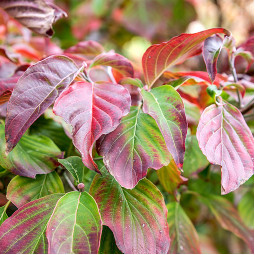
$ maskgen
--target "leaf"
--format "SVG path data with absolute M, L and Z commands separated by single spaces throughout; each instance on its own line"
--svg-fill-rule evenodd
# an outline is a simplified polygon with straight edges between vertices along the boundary
M 186 177 L 189 177 L 192 173 L 196 172 L 196 171 L 204 169 L 209 163 L 207 159 L 202 152 L 199 147 L 197 139 L 195 135 L 188 134 L 186 140 L 185 144 L 186 146 L 184 161 L 183 168 L 184 173 L 182 174 Z
M 14 89 L 7 108 L 6 129 L 7 152 L 10 152 L 15 146 L 21 137 L 31 125 L 55 100 L 65 87 L 69 85 L 78 74 L 80 71 L 71 59 L 63 56 L 51 56 L 28 68 L 19 80 Z
M 221 165 L 222 169 L 222 179 L 221 183 L 222 187 L 222 194 L 226 194 L 236 189 L 253 175 L 253 171 L 254 139 L 242 115 L 238 109 L 225 101 L 217 106 L 214 104 L 206 108 L 202 114 L 200 120 L 197 130 L 197 137 L 199 145 L 203 153 L 211 163 Z
M 135 86 L 139 88 L 143 88 L 143 84 L 142 81 L 136 78 L 124 78 L 120 80 L 120 84 L 123 85 L 131 85 Z
M 251 190 L 244 194 L 244 195 L 241 199 L 238 205 L 238 211 L 240 215 L 241 218 L 246 225 L 246 226 L 250 228 L 254 228 L 254 190 Z
M 102 45 L 95 41 L 89 40 L 88 41 L 84 41 L 80 42 L 73 46 L 69 48 L 64 51 L 65 53 L 82 54 L 82 55 L 89 56 L 93 57 L 98 55 L 104 52 L 104 49 Z
M 167 219 L 169 226 L 169 232 L 171 240 L 171 245 L 169 253 L 176 254 L 201 254 L 198 235 L 194 226 L 189 218 L 184 211 L 179 203 L 175 202 L 171 202 L 167 204 L 168 214 Z
M 166 191 L 170 193 L 171 194 L 173 194 L 178 187 L 182 184 L 188 180 L 186 178 L 181 176 L 181 172 L 180 171 L 177 167 L 173 159 L 172 159 L 169 164 L 169 165 L 163 167 L 157 171 L 157 174 L 160 182 Z
M 229 35 L 228 31 L 222 28 L 214 28 L 192 34 L 182 34 L 173 38 L 167 42 L 162 43 L 153 45 L 147 49 L 143 56 L 142 61 L 143 68 L 145 79 L 146 84 L 150 87 L 154 84 L 157 79 L 171 66 L 178 64 L 189 58 L 193 56 L 201 53 L 201 43 L 207 38 L 217 33 L 223 33 Z
M 143 111 L 153 117 L 157 123 L 160 130 L 165 140 L 167 147 L 173 158 L 178 168 L 182 168 L 184 158 L 185 148 L 185 141 L 187 130 L 187 125 L 186 118 L 184 110 L 184 105 L 180 96 L 175 90 L 174 88 L 168 85 L 164 85 L 153 89 L 149 92 L 141 89 L 141 93 L 144 101 L 143 104 Z
M 37 175 L 35 179 L 31 179 L 26 177 L 16 176 L 10 182 L 7 187 L 7 199 L 11 201 L 15 206 L 19 208 L 29 202 L 38 199 L 42 197 L 56 193 L 64 193 L 64 187 L 62 182 L 58 174 L 54 171 L 50 173 L 42 175 Z
M 163 138 L 154 119 L 147 114 L 143 113 L 140 106 L 138 107 L 132 106 L 128 115 L 123 118 L 119 126 L 111 133 L 103 137 L 98 144 L 98 152 L 104 157 L 103 159 L 106 167 L 122 187 L 130 189 L 134 188 L 138 181 L 146 176 L 147 170 L 149 168 L 159 169 L 163 166 L 168 164 L 170 160 L 170 155 L 168 151 Z
M 8 14 L 17 20 L 23 25 L 29 28 L 33 31 L 39 34 L 50 37 L 54 34 L 53 33 L 52 24 L 62 17 L 66 17 L 67 15 L 65 12 L 56 6 L 46 2 L 42 0 L 32 0 L 34 1 L 28 0 L 0 0 L 0 7 L 4 9 Z
M 10 171 L 15 174 L 32 178 L 35 178 L 36 174 L 45 174 L 50 172 L 54 170 L 58 164 L 57 159 L 63 156 L 61 152 L 57 146 L 47 137 L 41 136 L 32 136 L 24 135 L 19 142 L 12 152 L 6 155 L 5 150 L 6 144 L 5 142 L 4 125 L 0 123 L 0 165 L 4 168 Z
M 245 241 L 251 250 L 252 252 L 254 249 L 254 240 L 253 231 L 249 230 L 242 221 L 238 213 L 238 212 L 230 202 L 226 199 L 220 196 L 210 195 L 206 195 L 206 197 L 202 197 L 202 201 L 207 204 L 211 211 L 214 215 L 221 226 L 223 228 L 233 233 Z
M 65 159 L 60 159 L 58 160 L 71 174 L 74 178 L 77 183 L 82 183 L 83 181 L 83 175 L 85 166 L 84 165 L 81 158 L 77 156 L 72 156 Z
M 132 254 L 166 253 L 168 252 L 170 241 L 168 233 L 169 229 L 166 220 L 167 210 L 165 206 L 164 199 L 160 192 L 149 180 L 145 179 L 141 180 L 135 188 L 131 190 L 126 189 L 121 187 L 107 171 L 102 163 L 100 161 L 100 171 L 102 175 L 97 174 L 90 188 L 90 193 L 95 199 L 99 207 L 103 223 L 111 229 L 114 235 L 118 247 L 123 253 Z
M 66 89 L 56 101 L 54 107 L 55 114 L 64 118 L 67 123 L 72 125 L 73 129 L 73 142 L 75 146 L 80 152 L 82 156 L 83 162 L 90 170 L 97 170 L 97 167 L 92 158 L 92 149 L 95 142 L 101 135 L 109 133 L 115 129 L 119 123 L 121 118 L 128 113 L 130 107 L 131 101 L 129 93 L 125 88 L 120 85 L 116 84 L 102 83 L 104 84 L 92 84 L 85 82 L 77 82 Z
M 6 205 L 9 205 L 7 204 L 4 206 L 0 207 L 0 227 L 4 221 L 8 218 L 8 215 L 6 213 Z
M 122 254 L 122 253 L 118 248 L 116 245 L 114 236 L 112 232 L 107 226 L 103 226 L 103 229 L 100 243 L 99 254 Z
M 48 249 L 48 253 L 53 254 L 65 253 L 88 254 L 95 254 L 98 252 L 102 228 L 100 214 L 95 200 L 86 192 L 81 192 L 76 191 L 65 194 L 58 202 L 48 223 L 46 233 L 49 247 Z
M 47 253 L 47 242 L 45 236 L 45 232 L 46 226 L 56 204 L 62 195 L 63 194 L 54 194 L 36 200 L 28 203 L 20 208 L 0 226 L 0 247 L 1 253 L 5 254 L 12 253 L 16 254 L 41 253 Z
M 109 66 L 115 69 L 125 76 L 129 77 L 133 77 L 134 73 L 133 67 L 130 61 L 121 55 L 114 53 L 109 52 L 111 53 L 103 53 L 97 56 L 92 62 L 90 66 L 90 68 L 100 65 Z
M 217 62 L 219 55 L 224 43 L 222 39 L 222 38 L 217 35 L 213 35 L 213 36 L 207 38 L 204 42 L 204 44 L 202 52 L 204 60 L 206 65 L 207 71 L 211 80 L 212 84 L 214 82 L 217 72 Z

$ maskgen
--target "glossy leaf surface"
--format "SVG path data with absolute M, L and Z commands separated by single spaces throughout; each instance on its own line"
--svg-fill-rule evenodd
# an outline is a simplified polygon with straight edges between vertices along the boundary
M 240 217 L 237 210 L 235 208 L 228 200 L 222 197 L 213 195 L 206 195 L 208 196 L 202 198 L 205 203 L 207 204 L 211 211 L 214 215 L 221 226 L 223 228 L 233 233 L 245 241 L 251 250 L 252 251 L 254 251 L 254 240 L 253 231 L 252 231 L 245 226 Z
M 45 36 L 53 36 L 52 24 L 60 18 L 66 16 L 66 13 L 56 6 L 50 4 L 43 0 L 32 0 L 34 1 L 28 0 L 0 0 L 0 7 L 4 9 L 9 15 L 16 19 L 22 24 L 30 29 L 35 32 Z
M 86 192 L 81 192 L 75 191 L 66 194 L 60 199 L 59 199 L 47 226 L 46 234 L 49 246 L 48 251 L 49 254 L 69 253 L 80 254 L 95 254 L 98 252 L 102 228 L 100 214 L 95 200 Z
M 65 193 L 64 189 L 63 184 L 60 178 L 57 173 L 54 171 L 50 173 L 42 175 L 37 175 L 35 179 L 31 179 L 26 177 L 18 176 L 14 177 L 9 184 L 7 188 L 7 197 L 15 206 L 19 208 L 29 202 L 40 198 L 49 195 L 56 193 Z
M 183 209 L 182 208 L 179 203 L 175 202 L 171 202 L 167 204 L 168 214 L 167 218 L 169 226 L 169 231 L 171 239 L 171 245 L 169 253 L 176 254 L 201 254 L 199 243 L 198 235 L 195 228 Z
M 162 194 L 160 192 L 149 180 L 145 179 L 141 180 L 135 188 L 131 190 L 126 189 L 121 187 L 107 171 L 104 166 L 100 163 L 102 176 L 98 175 L 95 178 L 91 186 L 90 191 L 91 194 L 95 199 L 99 207 L 102 219 L 104 225 L 108 226 L 113 232 L 118 248 L 124 253 L 132 254 L 167 253 L 170 242 L 168 231 L 168 226 L 166 220 L 167 211 Z
M 63 117 L 65 121 L 73 126 L 73 142 L 76 147 L 81 153 L 84 164 L 92 170 L 96 170 L 97 167 L 92 158 L 92 149 L 95 142 L 101 135 L 109 133 L 115 129 L 119 123 L 121 118 L 128 113 L 131 102 L 129 91 L 122 86 L 117 84 L 92 84 L 84 82 L 77 82 L 65 90 L 58 99 L 54 106 L 54 110 L 55 114 Z
M 19 142 L 15 148 L 6 156 L 5 149 L 6 147 L 4 129 L 4 125 L 0 123 L 0 164 L 3 168 L 7 169 L 15 174 L 26 177 L 35 178 L 36 174 L 44 174 L 48 173 L 52 171 L 57 167 L 58 163 L 57 158 L 61 158 L 62 154 L 58 147 L 47 137 L 41 136 L 32 136 L 24 135 Z
M 119 72 L 125 76 L 129 77 L 133 77 L 134 73 L 133 67 L 130 61 L 121 55 L 120 55 L 116 53 L 104 53 L 99 55 L 93 60 L 93 61 L 90 66 L 91 67 L 97 66 L 100 65 L 109 66 L 115 69 Z
M 236 189 L 253 175 L 253 171 L 254 140 L 250 130 L 245 121 L 242 115 L 238 109 L 232 105 L 226 102 L 224 102 L 217 106 L 214 104 L 206 108 L 201 116 L 197 131 L 197 138 L 201 149 L 203 153 L 211 163 L 221 165 L 222 169 L 222 179 L 221 183 L 222 187 L 222 194 L 226 194 Z
M 168 164 L 170 160 L 170 156 L 163 138 L 155 121 L 151 116 L 142 112 L 141 108 L 132 106 L 129 114 L 123 118 L 119 126 L 111 133 L 103 137 L 100 141 L 98 148 L 99 152 L 104 158 L 104 162 L 108 170 L 123 187 L 131 189 L 134 188 L 138 181 L 146 176 L 147 170 L 149 168 L 159 169 L 163 166 Z
M 229 32 L 222 28 L 214 28 L 192 34 L 182 34 L 173 38 L 167 42 L 162 43 L 153 45 L 147 49 L 143 56 L 142 61 L 144 74 L 146 83 L 149 87 L 155 83 L 155 82 L 162 74 L 165 71 L 171 66 L 182 62 L 188 58 L 201 53 L 201 43 L 207 38 L 217 33 L 222 33 L 229 34 Z
M 28 203 L 20 208 L 0 226 L 0 247 L 1 253 L 5 254 L 12 253 L 20 254 L 27 253 L 47 253 L 47 243 L 45 233 L 46 226 L 56 204 L 62 195 L 63 194 L 53 194 Z
M 180 171 L 177 167 L 173 159 L 172 159 L 168 165 L 163 167 L 157 171 L 157 174 L 160 182 L 166 191 L 172 194 L 173 194 L 175 190 L 179 187 L 180 183 L 181 184 L 188 180 L 186 178 L 181 176 L 181 172 Z
M 51 105 L 66 86 L 69 85 L 78 74 L 80 70 L 71 59 L 63 56 L 51 56 L 28 68 L 19 80 L 14 89 L 7 108 L 6 131 L 7 151 L 10 152 L 15 146 L 21 137 L 25 132 L 38 117 Z
M 185 148 L 185 141 L 187 130 L 187 125 L 183 102 L 179 94 L 175 90 L 174 88 L 168 85 L 165 85 L 160 87 L 152 89 L 150 92 L 143 90 L 141 92 L 144 101 L 143 104 L 143 111 L 153 117 L 157 123 L 160 130 L 165 140 L 167 147 L 173 158 L 177 166 L 178 167 L 182 167 L 184 158 Z
M 215 35 L 208 38 L 204 41 L 203 52 L 202 50 L 204 60 L 206 65 L 207 71 L 211 80 L 212 84 L 214 82 L 217 72 L 217 61 L 221 50 L 223 45 L 223 41 L 222 38 L 217 35 Z

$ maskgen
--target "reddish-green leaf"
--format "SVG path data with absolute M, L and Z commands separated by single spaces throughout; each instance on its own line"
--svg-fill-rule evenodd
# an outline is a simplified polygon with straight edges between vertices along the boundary
M 65 50 L 65 53 L 69 53 L 85 55 L 87 58 L 87 56 L 91 57 L 96 56 L 104 52 L 104 49 L 101 44 L 97 43 L 99 42 L 88 40 L 90 41 L 84 41 L 80 42 L 74 46 L 71 47 Z
M 133 77 L 134 73 L 133 67 L 130 61 L 121 55 L 120 55 L 116 53 L 102 53 L 95 58 L 91 64 L 90 67 L 92 67 L 100 65 L 109 66 L 115 69 L 125 76 L 129 77 Z
M 0 226 L 0 249 L 1 253 L 5 254 L 12 253 L 17 254 L 22 253 L 47 253 L 47 243 L 45 235 L 46 226 L 56 204 L 62 195 L 63 194 L 53 194 L 28 203 L 20 208 Z
M 177 166 L 178 167 L 182 167 L 184 158 L 185 148 L 185 141 L 187 130 L 187 125 L 186 118 L 184 110 L 184 106 L 181 98 L 174 88 L 168 85 L 166 85 L 159 87 L 155 88 L 150 91 L 140 90 L 144 101 L 143 104 L 143 111 L 153 117 L 157 123 L 160 130 L 165 140 L 167 147 L 173 158 Z
M 214 82 L 217 72 L 217 61 L 224 42 L 223 42 L 222 38 L 217 35 L 215 35 L 208 38 L 204 41 L 203 52 L 203 57 L 206 65 L 207 71 L 211 80 L 212 84 Z
M 167 218 L 169 226 L 169 232 L 171 239 L 171 245 L 169 253 L 176 254 L 199 254 L 201 253 L 200 249 L 198 236 L 195 228 L 183 209 L 182 208 L 179 203 L 175 202 L 171 202 L 167 204 L 168 214 Z
M 43 0 L 0 0 L 0 7 L 4 9 L 8 14 L 18 20 L 20 23 L 29 28 L 33 31 L 45 36 L 53 36 L 52 24 L 62 17 L 67 16 L 65 12 L 56 6 Z
M 250 130 L 245 121 L 242 115 L 238 109 L 232 105 L 226 102 L 223 102 L 218 105 L 213 104 L 205 109 L 201 117 L 197 130 L 197 138 L 201 149 L 203 153 L 211 163 L 221 165 L 222 169 L 222 179 L 221 183 L 222 187 L 222 194 L 226 194 L 236 189 L 253 175 L 254 147 L 254 140 Z
M 66 194 L 58 201 L 47 226 L 46 234 L 49 246 L 48 251 L 49 254 L 69 253 L 80 254 L 95 254 L 98 252 L 102 228 L 101 219 L 97 205 L 94 199 L 86 192 L 81 192 L 75 191 Z
M 7 198 L 18 208 L 25 204 L 29 202 L 48 195 L 56 193 L 64 193 L 64 189 L 63 184 L 58 174 L 54 170 L 54 172 L 47 174 L 41 175 L 37 175 L 35 179 L 31 179 L 26 177 L 17 176 L 12 179 L 7 188 Z
M 143 86 L 143 85 L 142 81 L 136 78 L 124 78 L 120 80 L 120 84 L 125 85 L 131 85 L 135 86 L 139 88 L 142 88 Z
M 43 60 L 28 68 L 19 80 L 14 89 L 7 108 L 6 129 L 7 152 L 11 151 L 25 132 L 38 117 L 51 105 L 66 86 L 70 84 L 80 71 L 80 70 L 71 59 L 63 56 L 51 56 Z
M 103 84 L 93 84 L 85 82 L 77 82 L 64 91 L 55 103 L 54 108 L 54 112 L 58 115 L 64 118 L 67 123 L 72 125 L 73 129 L 73 135 L 72 133 L 73 142 L 76 147 L 81 153 L 84 165 L 93 170 L 98 169 L 92 158 L 92 151 L 94 143 L 101 135 L 109 133 L 115 129 L 119 123 L 121 118 L 128 113 L 130 107 L 131 101 L 129 93 L 122 85 L 105 83 Z
M 108 170 L 123 187 L 131 189 L 134 188 L 138 181 L 146 176 L 147 170 L 149 168 L 159 169 L 163 166 L 168 164 L 170 160 L 170 156 L 161 133 L 154 119 L 150 116 L 142 112 L 141 106 L 137 107 L 132 106 L 129 114 L 123 118 L 119 126 L 111 133 L 103 137 L 98 145 L 99 152 L 104 158 L 104 162 Z
M 100 162 L 102 176 L 97 174 L 90 188 L 90 192 L 95 199 L 99 207 L 102 218 L 103 224 L 108 226 L 112 230 L 118 247 L 122 252 L 130 254 L 167 253 L 170 242 L 167 221 L 166 222 L 167 211 L 162 194 L 160 192 L 149 180 L 145 179 L 141 180 L 135 188 L 131 190 L 126 189 L 121 187 L 107 171 L 104 166 Z
M 229 33 L 228 31 L 222 28 L 214 28 L 192 34 L 182 34 L 173 38 L 167 42 L 164 42 L 160 44 L 156 44 L 149 47 L 145 53 L 144 53 L 142 61 L 145 79 L 146 83 L 150 88 L 155 82 L 162 74 L 165 71 L 171 66 L 175 64 L 179 64 L 188 58 L 201 53 L 201 49 L 202 43 L 205 39 L 217 33 L 223 33 L 228 35 Z
M 173 194 L 178 187 L 187 180 L 186 178 L 181 176 L 181 172 L 180 171 L 177 167 L 173 159 L 172 159 L 169 164 L 169 165 L 163 167 L 157 171 L 157 174 L 160 182 L 166 191 L 172 194 Z
M 59 164 L 57 159 L 63 156 L 61 152 L 57 146 L 47 137 L 43 136 L 32 136 L 24 135 L 19 142 L 15 148 L 6 156 L 5 150 L 6 144 L 5 142 L 4 125 L 0 123 L 0 164 L 3 168 L 7 169 L 15 174 L 32 178 L 35 178 L 36 174 L 43 174 L 48 173 L 55 169 Z
M 206 197 L 202 197 L 202 201 L 206 203 L 218 221 L 222 228 L 228 230 L 236 235 L 245 241 L 253 253 L 254 249 L 254 240 L 253 231 L 252 231 L 246 227 L 244 223 L 242 221 L 235 207 L 226 199 L 222 197 L 213 195 L 206 195 Z

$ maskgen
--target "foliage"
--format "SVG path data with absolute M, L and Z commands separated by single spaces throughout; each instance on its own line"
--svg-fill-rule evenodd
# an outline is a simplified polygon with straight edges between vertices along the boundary
M 0 249 L 2 253 L 134 253 L 138 254 L 155 253 L 202 253 L 211 245 L 216 251 L 224 253 L 231 251 L 231 240 L 238 240 L 243 252 L 253 252 L 253 201 L 254 197 L 253 178 L 254 159 L 253 118 L 250 118 L 253 111 L 253 77 L 251 73 L 253 58 L 253 38 L 237 47 L 231 32 L 223 28 L 212 28 L 194 33 L 183 33 L 168 40 L 148 47 L 139 64 L 112 50 L 108 50 L 95 40 L 83 40 L 64 50 L 48 38 L 33 36 L 25 27 L 42 36 L 51 37 L 53 23 L 66 15 L 65 11 L 48 1 L 18 1 L 0 1 L 3 32 L 0 36 L 3 45 L 0 49 L 0 188 L 3 197 L 0 209 Z M 144 35 L 153 41 L 165 36 L 169 24 L 165 24 L 164 33 L 160 30 L 152 35 L 140 20 L 135 27 L 137 17 L 127 22 L 131 6 L 146 9 L 139 1 L 135 1 L 122 10 L 111 1 L 95 0 L 90 6 L 94 11 L 90 24 L 96 26 L 105 15 L 114 18 L 131 31 L 144 27 Z M 203 59 L 206 70 L 190 68 L 189 60 Z M 195 3 L 183 1 L 173 1 L 172 5 L 179 10 L 185 5 L 194 11 Z M 78 38 L 88 31 L 77 31 L 72 33 Z M 240 64 L 245 63 L 245 73 L 238 73 Z M 148 1 L 148 6 L 158 6 L 160 1 Z M 155 28 L 163 26 L 154 15 Z M 221 242 L 229 244 L 222 249 L 218 247 Z M 16 29 L 10 34 L 10 23 Z M 186 26 L 176 17 L 180 27 Z M 105 2 L 111 5 L 108 14 Z M 167 1 L 162 1 L 161 6 L 167 5 Z M 13 38 L 8 37 L 14 32 Z

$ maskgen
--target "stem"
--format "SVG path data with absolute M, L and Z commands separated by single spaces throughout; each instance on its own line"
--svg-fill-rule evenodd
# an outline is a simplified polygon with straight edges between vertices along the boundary
M 104 158 L 102 157 L 98 157 L 93 159 L 94 161 L 101 160 Z
M 248 112 L 252 109 L 254 108 L 254 97 L 248 104 L 247 102 L 247 106 L 246 104 L 241 110 L 241 113 L 244 114 Z
M 77 191 L 77 190 L 70 179 L 69 178 L 67 174 L 66 173 L 65 171 L 63 175 L 64 176 L 67 182 L 70 187 L 71 188 L 73 189 L 71 190 Z
M 1 215 L 0 214 L 0 218 L 1 220 L 4 214 L 5 212 L 6 214 L 6 211 L 9 206 L 11 202 L 10 200 L 4 205 L 4 209 Z

